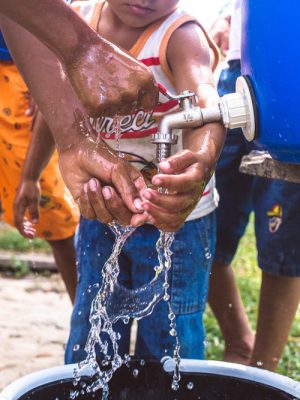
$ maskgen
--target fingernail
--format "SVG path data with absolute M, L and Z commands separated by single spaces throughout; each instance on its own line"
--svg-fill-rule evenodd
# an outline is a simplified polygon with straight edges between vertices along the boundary
M 139 177 L 135 182 L 135 184 L 134 182 L 136 188 L 139 189 L 140 189 L 145 186 L 144 179 L 141 177 Z
M 150 209 L 149 203 L 145 202 L 144 204 L 143 202 L 143 208 L 145 211 L 149 211 Z
M 153 178 L 153 183 L 156 187 L 157 186 L 161 185 L 162 182 L 161 179 L 157 178 Z
M 142 203 L 142 202 L 140 198 L 136 198 L 135 200 L 134 198 L 134 206 L 135 206 L 137 210 L 143 210 Z
M 171 166 L 169 162 L 167 161 L 163 161 L 161 162 L 160 162 L 159 166 L 163 168 L 164 169 L 169 169 Z
M 111 193 L 109 188 L 105 187 L 102 189 L 102 193 L 105 200 L 107 200 L 111 199 Z
M 94 191 L 98 190 L 97 189 L 97 181 L 96 183 L 95 179 L 91 179 L 89 182 L 90 189 Z
M 88 185 L 86 182 L 83 187 L 84 193 L 87 194 L 88 192 Z
M 151 193 L 149 191 L 145 190 L 143 193 L 143 197 L 147 199 L 148 200 L 152 199 L 151 198 Z

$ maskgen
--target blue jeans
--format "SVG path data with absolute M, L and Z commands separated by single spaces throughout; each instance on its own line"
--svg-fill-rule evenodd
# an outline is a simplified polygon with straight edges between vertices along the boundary
M 220 197 L 220 203 L 216 213 L 217 217 L 217 238 L 215 260 L 222 264 L 227 265 L 231 263 L 237 249 L 239 241 L 243 235 L 249 219 L 250 214 L 253 210 L 255 216 L 255 231 L 259 266 L 264 272 L 278 276 L 300 276 L 300 233 L 299 229 L 300 221 L 300 185 L 280 180 L 273 180 L 240 173 L 239 168 L 242 157 L 252 150 L 260 150 L 261 146 L 255 142 L 248 143 L 243 136 L 241 129 L 228 130 L 227 139 L 216 169 L 216 184 Z M 235 92 L 235 81 L 241 73 L 239 60 L 230 62 L 229 67 L 221 72 L 218 87 L 219 95 Z
M 204 359 L 204 349 L 205 333 L 202 320 L 207 298 L 209 275 L 215 247 L 215 215 L 212 213 L 202 218 L 188 222 L 176 233 L 172 248 L 172 266 L 169 272 L 169 291 L 172 307 L 175 314 L 178 334 L 181 345 L 181 357 Z M 65 363 L 77 362 L 87 357 L 84 348 L 90 327 L 89 322 L 89 316 L 91 303 L 98 289 L 92 286 L 101 282 L 101 268 L 110 255 L 114 241 L 114 235 L 108 227 L 96 221 L 81 219 L 78 232 L 76 248 L 78 263 L 78 287 L 71 322 L 71 330 L 65 356 Z M 154 276 L 154 266 L 158 264 L 155 245 L 159 235 L 158 231 L 153 225 L 146 224 L 137 229 L 127 240 L 119 257 L 120 272 L 119 281 L 126 287 L 135 289 L 150 281 Z M 151 315 L 138 321 L 138 327 L 135 356 L 141 358 L 154 358 L 159 359 L 165 355 L 172 355 L 175 342 L 174 337 L 169 335 L 168 307 L 165 301 L 161 301 L 155 308 Z M 131 323 L 125 324 L 119 320 L 114 326 L 115 330 L 121 333 L 120 348 L 120 354 L 129 353 Z

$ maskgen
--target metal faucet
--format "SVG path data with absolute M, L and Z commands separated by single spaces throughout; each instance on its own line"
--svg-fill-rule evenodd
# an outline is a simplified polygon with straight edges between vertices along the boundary
M 152 135 L 151 142 L 157 145 L 156 150 L 156 160 L 159 162 L 171 156 L 171 146 L 177 143 L 178 137 L 173 132 L 174 129 L 184 129 L 201 127 L 207 123 L 218 122 L 222 123 L 225 127 L 233 129 L 238 127 L 242 128 L 246 137 L 249 136 L 248 140 L 254 140 L 251 135 L 255 136 L 255 108 L 253 104 L 251 94 L 249 96 L 249 84 L 245 78 L 240 77 L 237 82 L 236 93 L 226 95 L 221 98 L 219 104 L 213 107 L 203 108 L 196 106 L 197 98 L 195 93 L 188 91 L 184 91 L 178 95 L 174 95 L 161 85 L 159 85 L 160 90 L 167 98 L 179 101 L 179 112 L 166 115 L 161 119 L 157 133 Z

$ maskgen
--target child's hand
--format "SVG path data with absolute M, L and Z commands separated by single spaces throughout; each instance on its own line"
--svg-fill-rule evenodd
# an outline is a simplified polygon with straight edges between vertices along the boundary
M 32 239 L 36 236 L 36 231 L 33 224 L 37 224 L 39 219 L 39 212 L 38 208 L 41 195 L 40 186 L 38 181 L 21 180 L 14 202 L 14 222 L 17 228 L 22 235 L 27 238 Z M 24 216 L 28 210 L 30 221 Z
M 152 189 L 146 189 L 143 193 L 143 208 L 149 215 L 148 220 L 161 229 L 165 231 L 177 231 L 183 224 L 187 217 L 195 207 L 199 200 L 207 183 L 213 172 L 213 168 L 208 166 L 204 161 L 204 157 L 197 152 L 188 150 L 184 150 L 171 157 L 166 161 L 161 162 L 159 166 L 163 174 L 156 175 L 152 180 L 153 185 L 167 189 L 168 193 L 160 193 Z M 133 218 L 136 221 L 141 217 L 137 216 Z
M 140 172 L 133 167 L 130 163 L 119 157 L 103 142 L 97 143 L 87 136 L 82 141 L 60 152 L 59 162 L 64 181 L 77 202 L 84 217 L 91 219 L 98 219 L 104 223 L 107 223 L 115 220 L 123 224 L 127 224 L 133 214 L 142 212 L 141 193 L 145 190 L 146 185 Z M 104 197 L 108 197 L 106 201 Z
M 98 117 L 104 114 L 107 116 L 112 116 L 118 113 L 122 115 L 126 115 L 136 108 L 142 108 L 148 110 L 152 110 L 155 106 L 158 100 L 158 89 L 150 70 L 127 53 L 116 46 L 104 40 L 99 37 L 99 44 L 84 48 L 82 52 L 76 59 L 71 61 L 65 68 L 71 82 L 83 104 L 91 116 Z

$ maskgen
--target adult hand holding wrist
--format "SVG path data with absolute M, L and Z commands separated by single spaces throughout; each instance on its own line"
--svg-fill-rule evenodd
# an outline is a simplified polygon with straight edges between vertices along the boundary
M 128 53 L 109 42 L 98 36 L 98 40 L 90 44 L 86 44 L 79 48 L 72 59 L 68 59 L 64 65 L 67 74 L 82 103 L 91 117 L 98 117 L 105 114 L 105 116 L 113 116 L 116 114 L 126 115 L 131 113 L 135 109 L 142 108 L 148 110 L 154 109 L 158 99 L 158 88 L 150 71 L 146 66 L 135 59 Z

